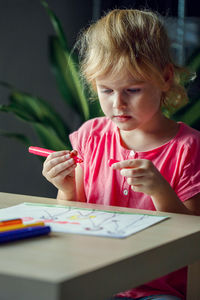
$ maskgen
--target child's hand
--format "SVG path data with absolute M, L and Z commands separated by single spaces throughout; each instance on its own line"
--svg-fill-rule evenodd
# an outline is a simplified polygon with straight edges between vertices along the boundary
M 116 163 L 112 165 L 112 168 L 115 169 L 120 170 L 121 175 L 125 176 L 127 179 L 127 183 L 131 186 L 132 190 L 150 195 L 150 196 L 154 196 L 158 195 L 167 188 L 167 190 L 169 185 L 167 182 L 158 170 L 150 160 L 142 159 L 136 159 L 132 160 L 127 160 Z
M 53 153 L 48 156 L 44 163 L 42 173 L 45 178 L 50 182 L 58 189 L 62 191 L 66 191 L 68 188 L 72 189 L 74 185 L 74 180 L 76 164 L 73 158 L 72 157 L 76 155 L 77 155 L 77 151 L 73 150 L 74 151 L 63 150 L 65 151 L 58 151 Z

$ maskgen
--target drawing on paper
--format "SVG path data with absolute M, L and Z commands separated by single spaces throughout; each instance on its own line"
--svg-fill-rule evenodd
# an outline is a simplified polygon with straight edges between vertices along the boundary
M 44 221 L 46 225 L 51 226 L 52 231 L 59 232 L 82 234 L 112 237 L 123 238 L 137 232 L 166 219 L 167 217 L 163 216 L 159 216 L 139 214 L 132 214 L 128 213 L 107 211 L 86 209 L 82 209 L 70 206 L 50 205 L 30 203 L 24 203 L 4 209 L 0 209 L 0 219 L 5 219 L 18 217 L 23 218 L 23 222 L 27 224 L 34 221 Z

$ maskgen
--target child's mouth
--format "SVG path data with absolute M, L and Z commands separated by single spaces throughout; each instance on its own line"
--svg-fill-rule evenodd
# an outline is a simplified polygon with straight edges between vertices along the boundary
M 120 123 L 126 122 L 131 119 L 131 116 L 125 115 L 117 115 L 113 116 L 113 119 L 118 122 L 122 122 Z

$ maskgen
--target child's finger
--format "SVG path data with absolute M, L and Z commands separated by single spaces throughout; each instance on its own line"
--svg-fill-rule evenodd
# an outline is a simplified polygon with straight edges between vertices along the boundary
M 70 153 L 70 151 L 68 150 L 63 150 L 59 151 L 56 151 L 52 153 L 49 155 L 48 156 L 45 161 L 48 161 L 54 158 L 66 155 Z
M 48 172 L 57 165 L 58 165 L 62 163 L 71 159 L 70 153 L 65 154 L 53 156 L 52 158 L 49 158 L 49 157 L 45 160 L 43 170 L 44 168 L 45 172 Z
M 60 168 L 55 168 L 55 169 L 50 171 L 48 175 L 50 176 L 48 177 L 52 179 L 50 180 L 56 180 L 57 182 L 64 179 L 64 178 L 72 173 L 76 167 L 75 163 L 70 166 L 69 164 L 67 168 L 64 167 L 66 166 L 60 166 Z
M 53 158 L 54 158 L 65 155 L 70 154 L 70 158 L 71 157 L 77 156 L 78 152 L 75 150 L 69 151 L 71 150 L 63 150 L 61 151 L 56 151 L 52 153 L 48 156 L 46 160 L 47 160 L 47 161 L 52 159 Z
M 56 164 L 52 166 L 52 164 L 50 165 L 53 167 L 51 167 L 47 173 L 49 178 L 53 178 L 57 176 L 62 172 L 72 167 L 74 165 L 75 165 L 74 161 L 73 159 L 69 157 L 70 158 L 62 162 Z M 70 173 L 69 170 L 68 171 L 68 173 Z M 51 160 L 50 163 L 52 162 Z
M 139 159 L 129 159 L 131 160 L 126 160 L 122 161 L 112 164 L 111 168 L 112 167 L 114 169 L 118 170 L 126 168 L 135 168 L 141 166 L 141 160 Z
M 131 177 L 135 178 L 143 176 L 147 175 L 146 174 L 146 170 L 142 168 L 134 167 L 135 168 L 131 167 L 133 168 L 125 168 L 120 170 L 120 174 L 126 177 Z
M 144 183 L 144 177 L 142 176 L 140 177 L 135 177 L 137 178 L 129 177 L 127 178 L 127 182 L 129 185 L 138 186 L 138 185 L 142 186 Z

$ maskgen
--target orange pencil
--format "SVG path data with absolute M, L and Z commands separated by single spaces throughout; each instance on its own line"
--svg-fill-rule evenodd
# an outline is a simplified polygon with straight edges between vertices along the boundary
M 18 218 L 14 219 L 6 220 L 1 220 L 0 223 L 0 228 L 3 226 L 7 226 L 21 224 L 23 223 L 22 219 Z
M 7 226 L 4 226 L 0 227 L 0 232 L 15 230 L 20 229 L 31 227 L 40 226 L 45 226 L 44 222 L 34 222 L 36 223 L 26 224 L 19 224 Z

